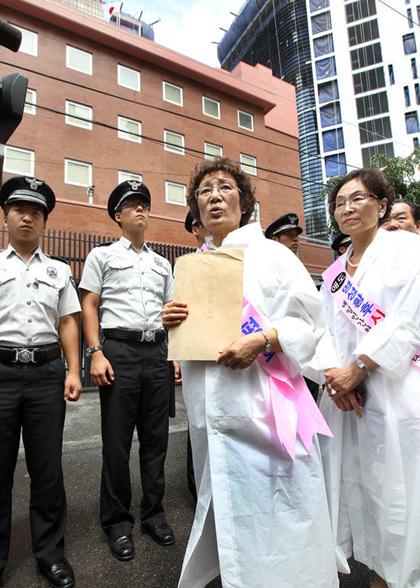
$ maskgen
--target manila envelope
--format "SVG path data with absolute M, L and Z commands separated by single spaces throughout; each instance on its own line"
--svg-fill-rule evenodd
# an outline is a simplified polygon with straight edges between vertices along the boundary
M 176 262 L 173 300 L 187 303 L 189 313 L 187 319 L 178 326 L 169 330 L 169 343 L 168 358 L 174 360 L 216 360 L 221 350 L 241 336 L 242 301 L 243 291 L 243 249 L 220 249 L 215 251 L 190 254 L 180 257 Z

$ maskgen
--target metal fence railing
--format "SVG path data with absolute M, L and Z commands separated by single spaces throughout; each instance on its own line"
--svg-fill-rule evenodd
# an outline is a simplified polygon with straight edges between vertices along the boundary
M 48 255 L 58 256 L 70 264 L 77 285 L 80 281 L 85 260 L 91 249 L 103 242 L 116 240 L 116 238 L 92 234 L 69 232 L 49 229 L 42 235 L 41 242 L 41 249 Z M 195 252 L 196 248 L 168 244 L 156 242 L 146 242 L 149 247 L 167 259 L 173 268 L 177 258 L 185 254 Z M 79 346 L 80 352 L 81 377 L 83 388 L 94 387 L 89 375 L 90 369 L 90 361 L 84 355 L 85 343 L 81 326 L 81 320 L 79 316 L 79 338 L 80 342 Z M 9 240 L 9 235 L 7 229 L 3 226 L 0 232 L 0 249 L 4 249 L 8 246 Z

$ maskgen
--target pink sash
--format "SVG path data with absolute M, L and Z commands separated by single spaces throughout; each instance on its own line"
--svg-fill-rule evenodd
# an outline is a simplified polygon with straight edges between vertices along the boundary
M 270 395 L 275 423 L 275 432 L 281 444 L 294 461 L 296 438 L 298 433 L 308 453 L 311 453 L 313 433 L 319 433 L 329 436 L 333 436 L 300 374 L 293 378 L 286 369 L 276 353 L 260 354 L 256 360 L 269 376 Z M 269 328 L 254 307 L 243 297 L 242 328 L 242 334 L 246 335 Z
M 371 299 L 363 294 L 359 286 L 347 272 L 343 266 L 341 258 L 338 258 L 322 275 L 329 292 L 338 308 L 342 312 L 355 328 L 364 334 L 368 333 L 372 327 L 384 320 L 386 315 L 385 310 Z M 418 350 L 410 362 L 420 370 L 420 350 Z

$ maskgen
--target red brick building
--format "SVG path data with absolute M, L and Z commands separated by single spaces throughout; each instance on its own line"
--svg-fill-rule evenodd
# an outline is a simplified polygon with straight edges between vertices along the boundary
M 209 67 L 161 46 L 152 41 L 103 20 L 100 4 L 94 0 L 83 0 L 83 4 L 92 6 L 91 15 L 56 0 L 0 0 L 0 17 L 23 30 L 23 44 L 17 54 L 0 47 L 0 76 L 19 71 L 29 78 L 28 101 L 24 118 L 6 146 L 3 180 L 20 173 L 30 174 L 46 180 L 54 189 L 59 201 L 49 221 L 49 228 L 115 236 L 120 232 L 105 212 L 108 194 L 122 179 L 141 178 L 152 193 L 151 221 L 147 235 L 149 240 L 174 244 L 195 245 L 192 236 L 185 232 L 183 224 L 187 212 L 185 193 L 191 171 L 200 159 L 217 154 L 228 155 L 242 162 L 243 168 L 253 176 L 259 208 L 256 214 L 264 228 L 281 214 L 292 211 L 297 213 L 303 223 L 303 208 L 298 151 L 298 133 L 294 87 L 273 77 L 270 70 L 260 65 L 253 67 L 242 63 L 231 73 Z M 303 243 L 301 256 L 310 271 L 318 274 L 332 259 L 327 246 Z M 95 192 L 89 198 L 87 189 L 93 186 Z

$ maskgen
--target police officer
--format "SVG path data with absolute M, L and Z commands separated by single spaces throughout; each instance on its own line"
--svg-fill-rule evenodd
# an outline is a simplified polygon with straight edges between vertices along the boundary
M 8 559 L 11 524 L 11 498 L 14 473 L 22 430 L 27 468 L 31 479 L 30 494 L 30 518 L 33 552 L 41 572 L 53 587 L 71 588 L 75 583 L 73 571 L 64 556 L 64 533 L 66 521 L 66 500 L 63 482 L 62 463 L 62 442 L 66 405 L 65 400 L 77 401 L 81 392 L 79 372 L 78 329 L 77 317 L 80 307 L 69 266 L 63 262 L 45 255 L 38 245 L 49 213 L 54 209 L 55 195 L 45 182 L 30 177 L 12 177 L 0 189 L 0 203 L 4 211 L 4 223 L 10 233 L 10 244 L 0 255 L 0 577 Z M 68 365 L 68 374 L 66 378 L 61 349 L 63 349 Z
M 87 257 L 80 286 L 83 291 L 82 308 L 84 331 L 88 347 L 87 353 L 91 358 L 91 378 L 100 388 L 103 452 L 100 510 L 101 525 L 109 540 L 111 553 L 119 560 L 129 560 L 135 555 L 132 534 L 134 519 L 130 512 L 131 496 L 129 458 L 134 428 L 137 428 L 140 447 L 140 461 L 143 496 L 141 502 L 141 529 L 160 545 L 170 545 L 175 542 L 172 530 L 166 521 L 162 501 L 164 494 L 164 465 L 167 449 L 170 390 L 166 335 L 162 325 L 161 314 L 164 303 L 172 299 L 173 278 L 170 263 L 145 245 L 144 235 L 149 223 L 150 192 L 143 183 L 128 180 L 121 183 L 113 190 L 108 201 L 109 216 L 121 226 L 122 236 L 119 241 L 94 248 Z M 102 341 L 99 333 L 98 306 L 101 315 Z
M 338 255 L 341 255 L 345 253 L 348 248 L 351 244 L 351 238 L 349 235 L 340 233 L 340 234 L 335 237 L 332 242 L 331 247 Z
M 304 231 L 299 225 L 299 219 L 297 215 L 293 213 L 289 213 L 279 217 L 266 229 L 265 234 L 266 238 L 279 242 L 286 246 L 294 253 L 298 256 L 299 244 L 299 235 Z
M 186 230 L 194 235 L 197 241 L 198 247 L 198 251 L 205 242 L 205 237 L 210 235 L 212 233 L 205 228 L 201 222 L 193 217 L 190 211 L 187 214 L 184 225 Z

